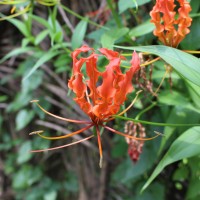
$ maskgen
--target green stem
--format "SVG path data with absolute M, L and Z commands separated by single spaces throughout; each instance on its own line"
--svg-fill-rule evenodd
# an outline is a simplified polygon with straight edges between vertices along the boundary
M 135 120 L 139 120 L 139 119 L 141 116 L 142 115 L 149 110 L 154 107 L 157 103 L 155 102 L 154 101 L 151 105 L 141 111 L 135 118 Z
M 112 4 L 112 1 L 111 0 L 107 0 L 108 5 L 111 11 L 115 21 L 118 27 L 119 28 L 123 27 L 122 26 L 121 22 L 119 18 L 119 16 L 116 12 Z
M 187 126 L 185 127 L 190 126 L 200 126 L 200 124 L 174 124 L 164 123 L 152 122 L 141 120 L 134 119 L 120 116 L 116 115 L 113 115 L 114 118 L 118 118 L 123 120 L 132 121 L 138 123 L 153 125 L 158 126 L 163 126 L 178 127 L 182 127 Z
M 190 17 L 195 18 L 195 17 L 199 17 L 200 15 L 200 13 L 194 13 L 190 14 Z
M 28 30 L 29 30 L 30 35 L 31 37 L 32 31 L 32 18 L 30 17 L 29 16 L 27 20 L 25 20 L 25 24 Z M 30 2 L 31 6 L 29 11 L 29 15 L 30 13 L 32 16 L 34 7 L 34 2 L 35 1 L 31 0 L 31 4 Z
M 98 24 L 82 16 L 71 10 L 65 6 L 61 4 L 59 5 L 67 12 L 82 20 L 84 20 L 93 25 L 97 27 L 101 28 L 105 30 L 109 30 L 110 29 L 106 27 Z

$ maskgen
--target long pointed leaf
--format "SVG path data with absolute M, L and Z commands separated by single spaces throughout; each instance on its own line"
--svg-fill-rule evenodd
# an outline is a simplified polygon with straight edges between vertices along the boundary
M 23 81 L 27 79 L 29 77 L 43 64 L 59 54 L 61 52 L 56 51 L 58 52 L 54 52 L 50 51 L 48 52 L 41 57 L 35 64 L 30 71 L 24 78 Z
M 85 20 L 88 18 L 81 20 L 76 27 L 72 36 L 72 39 L 71 44 L 73 49 L 75 49 L 81 46 L 83 42 L 83 40 L 85 36 L 85 35 L 87 29 L 88 21 Z
M 197 58 L 189 54 L 174 48 L 160 45 L 154 45 L 150 46 L 131 47 L 115 46 L 115 47 L 123 49 L 140 51 L 149 53 L 154 54 L 160 57 L 173 67 L 178 73 L 195 84 L 199 86 L 200 86 L 200 60 Z
M 200 154 L 200 127 L 193 127 L 184 132 L 184 133 L 175 140 L 168 151 L 159 163 L 154 171 L 150 177 L 147 181 L 145 185 L 143 186 L 142 191 L 144 191 L 150 184 L 167 165 L 168 165 L 184 158 L 188 158 Z
M 26 53 L 30 51 L 39 51 L 35 48 L 31 47 L 22 47 L 15 49 L 10 52 L 7 54 L 1 59 L 0 60 L 0 65 L 2 63 L 13 56 L 16 56 L 20 54 Z

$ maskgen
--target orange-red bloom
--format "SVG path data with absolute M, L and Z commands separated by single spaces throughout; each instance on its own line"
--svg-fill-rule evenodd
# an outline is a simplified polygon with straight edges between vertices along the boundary
M 131 61 L 131 66 L 129 70 L 124 75 L 121 71 L 120 67 L 120 63 L 121 59 L 125 59 L 117 52 L 103 48 L 99 50 L 101 54 L 105 56 L 109 61 L 105 71 L 101 73 L 97 68 L 97 61 L 99 55 L 95 53 L 93 49 L 87 46 L 83 46 L 72 53 L 73 61 L 73 74 L 68 84 L 69 88 L 76 94 L 76 98 L 74 99 L 84 112 L 90 117 L 94 124 L 98 124 L 102 122 L 109 117 L 115 114 L 119 111 L 120 107 L 124 102 L 128 93 L 132 92 L 133 88 L 132 83 L 132 78 L 136 71 L 140 68 L 138 55 L 135 53 L 133 53 L 133 57 Z M 81 57 L 80 59 L 76 59 L 81 52 L 87 52 L 92 51 L 91 55 L 87 58 Z M 81 70 L 85 62 L 86 66 L 86 75 L 88 78 L 84 77 L 84 75 Z M 102 84 L 98 86 L 98 81 L 102 81 Z
M 151 22 L 155 23 L 156 28 L 154 31 L 154 35 L 157 36 L 162 43 L 168 46 L 175 47 L 179 46 L 178 45 L 185 37 L 190 31 L 188 28 L 191 24 L 192 19 L 189 17 L 189 13 L 191 10 L 190 4 L 185 0 L 176 0 L 176 2 L 180 4 L 179 5 L 178 12 L 175 11 L 176 6 L 174 2 L 174 0 L 156 0 L 156 3 L 153 9 L 150 13 L 151 18 Z
M 136 52 L 134 52 L 132 57 L 130 69 L 124 74 L 121 72 L 120 65 L 121 59 L 126 59 L 118 54 L 120 53 L 104 48 L 102 48 L 98 51 L 102 54 L 96 54 L 93 49 L 87 46 L 83 46 L 72 53 L 73 63 L 73 72 L 68 84 L 69 88 L 72 89 L 75 94 L 75 98 L 74 99 L 83 111 L 89 116 L 90 120 L 88 121 L 82 121 L 64 118 L 55 115 L 47 111 L 39 105 L 36 100 L 32 101 L 37 104 L 39 108 L 43 110 L 46 113 L 58 119 L 70 122 L 77 123 L 88 124 L 87 126 L 79 130 L 69 134 L 62 136 L 48 137 L 41 134 L 42 131 L 33 132 L 33 134 L 37 134 L 46 139 L 58 139 L 67 138 L 80 133 L 92 127 L 96 128 L 97 137 L 98 141 L 100 157 L 100 167 L 102 162 L 102 151 L 100 131 L 100 127 L 103 127 L 108 130 L 117 134 L 133 139 L 144 140 L 148 140 L 153 138 L 137 138 L 133 136 L 126 134 L 120 132 L 105 125 L 104 123 L 114 119 L 112 115 L 121 115 L 127 111 L 133 104 L 135 102 L 136 98 L 135 98 L 130 106 L 119 114 L 120 107 L 126 99 L 127 95 L 133 91 L 132 79 L 136 71 L 140 69 L 140 63 L 139 58 Z M 97 61 L 99 56 L 104 56 L 108 59 L 109 63 L 106 67 L 105 72 L 100 72 L 97 67 Z M 46 150 L 51 150 L 60 148 L 68 146 L 87 140 L 94 136 L 93 135 L 81 140 L 73 143 L 58 147 L 47 149 Z M 90 53 L 89 57 L 81 57 L 80 53 Z M 32 152 L 39 152 L 44 150 L 36 150 Z M 158 136 L 152 137 L 154 138 Z

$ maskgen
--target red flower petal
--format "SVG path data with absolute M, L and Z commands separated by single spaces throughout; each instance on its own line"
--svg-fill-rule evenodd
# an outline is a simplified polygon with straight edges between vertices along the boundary
M 151 18 L 151 22 L 155 23 L 156 28 L 154 31 L 154 35 L 158 36 L 159 40 L 165 44 L 165 45 L 175 47 L 183 40 L 186 35 L 190 32 L 188 28 L 191 24 L 192 19 L 189 17 L 189 13 L 191 10 L 190 4 L 185 0 L 177 0 L 179 3 L 180 8 L 178 10 L 179 17 L 178 17 L 177 21 L 175 15 L 177 14 L 174 10 L 176 6 L 174 2 L 174 0 L 157 0 L 155 5 L 150 13 Z M 178 25 L 178 29 L 177 31 L 176 25 Z
M 90 118 L 94 121 L 102 120 L 118 112 L 121 105 L 126 99 L 127 94 L 133 91 L 132 80 L 133 76 L 138 69 L 140 68 L 139 63 L 139 57 L 135 52 L 131 61 L 131 66 L 129 70 L 124 75 L 121 71 L 120 66 L 121 59 L 126 59 L 117 52 L 103 48 L 99 50 L 109 61 L 104 72 L 99 72 L 97 68 L 97 54 L 94 53 L 93 49 L 86 46 L 84 46 L 72 52 L 73 62 L 73 74 L 68 84 L 69 88 L 71 88 L 76 95 L 76 98 L 74 99 L 83 111 L 90 116 Z M 87 57 L 82 57 L 78 59 L 79 54 L 83 52 L 87 52 L 92 51 L 91 55 Z M 84 63 L 86 63 L 86 78 L 81 71 Z M 99 87 L 97 85 L 99 78 L 102 78 L 102 83 Z

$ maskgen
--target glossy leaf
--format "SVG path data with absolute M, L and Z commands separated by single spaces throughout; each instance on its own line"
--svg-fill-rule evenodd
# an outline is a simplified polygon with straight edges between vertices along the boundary
M 199 149 L 200 143 L 200 127 L 193 127 L 184 132 L 184 133 L 175 140 L 165 155 L 162 159 L 158 164 L 156 168 L 150 177 L 147 181 L 145 185 L 143 186 L 142 191 L 144 191 L 150 184 L 167 165 L 168 165 L 184 158 L 188 158 L 200 154 L 200 147 Z
M 189 54 L 174 48 L 160 45 L 154 45 L 150 46 L 130 47 L 115 46 L 115 47 L 123 49 L 140 51 L 145 52 L 159 56 L 165 61 L 173 67 L 177 72 L 179 74 L 185 78 L 189 80 L 195 84 L 199 86 L 200 86 L 200 60 L 197 58 Z

